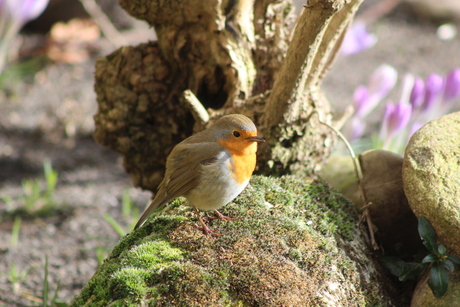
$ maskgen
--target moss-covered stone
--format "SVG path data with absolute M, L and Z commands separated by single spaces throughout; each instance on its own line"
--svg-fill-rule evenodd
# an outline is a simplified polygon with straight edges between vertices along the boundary
M 219 237 L 206 236 L 194 227 L 196 219 L 188 206 L 181 206 L 182 200 L 174 201 L 169 210 L 149 220 L 144 226 L 123 238 L 86 286 L 72 302 L 72 306 L 292 306 L 388 306 L 388 300 L 384 295 L 379 282 L 379 275 L 367 253 L 357 228 L 356 211 L 351 204 L 324 184 L 314 180 L 299 180 L 292 177 L 273 178 L 254 176 L 249 187 L 233 202 L 220 210 L 223 214 L 241 219 L 231 222 L 205 219 L 210 227 L 225 236 Z

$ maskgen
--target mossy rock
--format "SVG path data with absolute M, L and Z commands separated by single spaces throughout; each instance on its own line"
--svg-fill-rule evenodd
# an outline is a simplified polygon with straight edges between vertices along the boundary
M 232 222 L 205 219 L 211 228 L 224 235 L 220 237 L 205 236 L 194 226 L 196 218 L 181 199 L 172 202 L 167 210 L 160 211 L 142 227 L 123 238 L 77 297 L 73 299 L 71 306 L 333 306 L 397 306 L 385 296 L 378 271 L 369 257 L 357 226 L 355 207 L 320 181 L 300 180 L 291 177 L 273 178 L 254 176 L 249 187 L 233 202 L 220 210 L 226 216 L 242 218 Z

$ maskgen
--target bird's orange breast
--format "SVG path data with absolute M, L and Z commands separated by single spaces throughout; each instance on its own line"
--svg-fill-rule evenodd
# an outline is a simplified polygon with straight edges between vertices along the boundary
M 232 157 L 232 162 L 231 166 L 232 174 L 233 178 L 240 184 L 244 183 L 251 177 L 256 165 L 256 159 L 257 143 L 253 142 L 242 141 L 228 140 L 218 140 L 219 144 L 226 148 L 230 153 Z
M 255 168 L 256 162 L 256 153 L 244 155 L 232 155 L 233 161 L 233 177 L 240 185 L 250 179 Z

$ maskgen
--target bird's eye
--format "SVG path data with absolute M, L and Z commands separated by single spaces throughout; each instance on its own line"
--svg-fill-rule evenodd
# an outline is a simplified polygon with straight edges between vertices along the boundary
M 234 131 L 233 134 L 235 137 L 240 137 L 241 135 L 238 131 Z

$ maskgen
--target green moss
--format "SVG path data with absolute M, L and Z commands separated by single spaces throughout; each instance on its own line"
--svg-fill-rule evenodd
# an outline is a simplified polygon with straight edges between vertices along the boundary
M 249 200 L 241 197 L 237 200 L 244 205 L 250 205 L 251 200 L 259 203 L 263 203 L 274 210 L 280 210 L 286 222 L 286 227 L 302 228 L 306 225 L 310 225 L 325 235 L 329 235 L 338 232 L 348 240 L 352 240 L 351 231 L 354 229 L 356 220 L 356 212 L 354 207 L 343 197 L 339 194 L 331 190 L 328 186 L 321 182 L 317 181 L 302 181 L 291 176 L 274 179 L 268 177 L 254 176 L 250 183 L 253 185 L 264 186 L 265 189 L 249 195 Z M 260 192 L 264 192 L 263 196 Z
M 154 269 L 158 268 L 163 267 L 169 262 L 173 261 L 178 260 L 182 257 L 183 251 L 177 248 L 172 247 L 170 243 L 165 240 L 167 238 L 161 238 L 163 239 L 153 241 L 149 241 L 135 247 L 128 251 L 123 257 L 124 258 L 122 264 L 125 265 L 130 265 L 138 268 L 149 269 Z
M 123 238 L 88 284 L 74 300 L 71 306 L 126 306 L 144 303 L 149 306 L 168 306 L 172 303 L 181 306 L 251 306 L 326 305 L 317 295 L 325 285 L 325 280 L 343 278 L 343 271 L 355 277 L 355 288 L 349 292 L 353 299 L 366 305 L 366 298 L 357 288 L 361 289 L 356 264 L 345 257 L 343 251 L 338 247 L 337 238 L 343 244 L 357 234 L 356 219 L 357 213 L 351 204 L 320 181 L 300 180 L 293 177 L 273 178 L 254 176 L 249 187 L 234 201 L 220 210 L 225 215 L 240 219 L 231 223 L 206 218 L 210 213 L 202 213 L 203 218 L 212 229 L 224 235 L 220 237 L 205 236 L 195 228 L 196 218 L 181 198 L 175 201 L 166 214 L 153 217 L 146 222 L 144 226 Z M 334 271 L 330 268 L 341 268 Z
M 124 237 L 114 248 L 112 252 L 79 295 L 72 302 L 71 306 L 106 306 L 110 304 L 112 306 L 136 306 L 143 298 L 157 296 L 158 290 L 152 286 L 158 272 L 158 268 L 164 268 L 170 266 L 176 261 L 181 259 L 184 253 L 181 249 L 174 247 L 168 242 L 166 237 L 158 234 L 149 236 L 143 227 L 137 231 L 131 233 Z M 149 228 L 168 230 L 185 218 L 179 217 L 160 217 L 150 224 Z
M 146 270 L 138 268 L 130 267 L 126 267 L 119 270 L 112 275 L 109 282 L 110 291 L 113 295 L 114 298 L 124 298 L 129 296 L 133 299 L 140 298 L 145 296 L 148 290 L 147 283 L 151 278 L 152 274 Z

